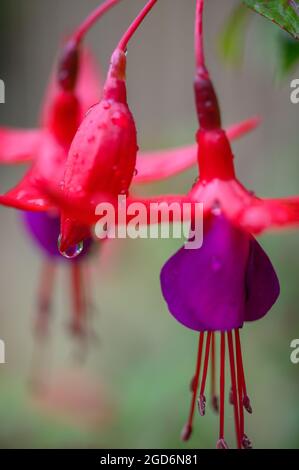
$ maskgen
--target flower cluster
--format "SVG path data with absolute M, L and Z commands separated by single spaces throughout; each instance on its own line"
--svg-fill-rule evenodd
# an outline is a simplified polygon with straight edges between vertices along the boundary
M 230 371 L 230 391 L 229 398 L 234 410 L 237 448 L 251 448 L 251 442 L 245 432 L 244 411 L 252 412 L 251 404 L 247 393 L 240 337 L 240 330 L 246 322 L 255 321 L 265 316 L 278 298 L 280 289 L 277 276 L 269 258 L 254 236 L 267 229 L 292 226 L 299 223 L 299 197 L 280 199 L 261 199 L 245 188 L 237 179 L 230 142 L 255 128 L 259 122 L 258 118 L 252 118 L 223 130 L 217 96 L 205 63 L 203 41 L 203 14 L 204 0 L 196 0 L 195 29 L 195 46 L 196 70 L 194 83 L 195 101 L 199 126 L 195 144 L 187 147 L 139 154 L 135 121 L 128 104 L 126 88 L 126 56 L 128 43 L 141 23 L 158 0 L 149 0 L 119 42 L 113 53 L 104 86 L 100 88 L 89 53 L 80 45 L 91 25 L 120 0 L 106 0 L 81 26 L 65 44 L 45 101 L 40 129 L 22 130 L 0 129 L 0 159 L 2 163 L 32 162 L 30 168 L 18 185 L 0 197 L 1 204 L 23 210 L 27 229 L 47 255 L 44 286 L 41 290 L 40 319 L 44 319 L 49 310 L 51 285 L 53 280 L 53 260 L 60 253 L 69 258 L 72 273 L 74 308 L 73 331 L 83 333 L 86 310 L 81 262 L 96 243 L 92 238 L 92 228 L 97 221 L 96 206 L 105 200 L 115 204 L 120 194 L 127 195 L 129 203 L 142 201 L 148 208 L 151 201 L 203 203 L 204 212 L 204 237 L 202 247 L 190 250 L 183 247 L 166 262 L 161 271 L 161 287 L 163 296 L 173 317 L 186 327 L 199 333 L 199 339 L 196 369 L 191 385 L 192 398 L 188 420 L 182 432 L 182 439 L 187 440 L 191 436 L 196 405 L 201 416 L 205 414 L 206 406 L 205 388 L 209 366 L 211 370 L 212 392 L 211 402 L 215 411 L 219 412 L 219 437 L 216 448 L 226 449 L 228 445 L 225 439 L 225 398 L 226 364 Z M 168 178 L 197 163 L 200 175 L 187 194 L 166 195 L 143 199 L 131 195 L 131 186 Z M 219 377 L 217 382 L 216 338 L 220 336 Z M 195 215 L 191 214 L 191 226 Z

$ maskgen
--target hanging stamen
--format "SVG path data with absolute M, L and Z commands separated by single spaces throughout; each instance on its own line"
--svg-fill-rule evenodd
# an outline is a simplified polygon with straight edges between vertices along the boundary
M 235 364 L 234 351 L 232 333 L 231 331 L 228 331 L 227 334 L 229 353 L 230 368 L 231 376 L 231 381 L 232 385 L 231 389 L 234 409 L 235 429 L 236 431 L 237 445 L 240 450 L 242 447 L 240 428 L 239 414 L 238 405 L 239 405 L 237 391 L 236 373 Z
M 241 441 L 243 448 L 248 449 L 252 449 L 252 444 L 250 440 L 244 431 L 244 410 L 243 412 L 244 402 L 243 396 L 244 388 L 244 372 L 242 360 L 241 345 L 240 341 L 239 330 L 236 329 L 235 332 L 236 355 L 237 371 L 238 395 L 239 410 L 240 418 L 240 427 Z
M 49 333 L 49 323 L 52 307 L 52 297 L 56 270 L 53 262 L 46 259 L 43 265 L 38 293 L 37 315 L 35 320 L 34 329 L 36 340 L 34 344 L 29 382 L 32 389 L 35 393 L 40 391 L 43 387 L 45 380 L 44 374 L 48 370 L 49 364 L 49 360 L 46 356 L 47 350 L 47 340 Z M 44 367 L 46 363 L 48 367 Z
M 84 277 L 82 278 L 83 282 L 83 287 L 85 300 L 86 312 L 86 328 L 88 331 L 88 335 L 95 343 L 99 344 L 99 339 L 93 327 L 93 320 L 94 316 L 98 314 L 98 310 L 94 303 L 91 292 L 92 281 L 92 277 L 91 268 L 88 262 L 83 265 L 83 271 Z
M 211 405 L 215 412 L 219 412 L 219 408 L 218 397 L 216 393 L 216 367 L 215 346 L 215 334 L 216 333 L 212 332 L 211 341 Z
M 181 436 L 181 440 L 185 441 L 189 440 L 192 432 L 192 427 L 195 408 L 197 391 L 198 389 L 201 364 L 203 348 L 204 336 L 204 332 L 200 332 L 199 338 L 197 358 L 196 369 L 194 377 L 192 381 L 193 382 L 192 389 L 192 399 L 189 414 L 188 420 L 182 431 Z
M 209 356 L 210 350 L 211 336 L 212 332 L 208 332 L 206 342 L 206 346 L 204 362 L 203 375 L 202 374 L 200 393 L 198 400 L 198 407 L 200 415 L 203 416 L 205 415 L 206 402 L 206 398 L 204 394 L 207 375 L 208 370 Z
M 73 310 L 73 317 L 71 323 L 71 329 L 72 333 L 76 335 L 81 336 L 85 333 L 86 310 L 86 306 L 83 289 L 82 280 L 82 276 L 81 267 L 79 262 L 73 262 L 71 269 L 71 282 L 72 288 Z
M 53 262 L 49 260 L 46 260 L 43 265 L 42 270 L 38 294 L 38 298 L 37 317 L 35 321 L 35 331 L 39 338 L 43 338 L 48 335 L 49 325 L 49 319 L 51 311 L 52 303 L 52 296 L 54 284 L 55 274 L 55 266 Z
M 247 412 L 251 414 L 252 413 L 252 409 L 249 396 L 247 395 L 247 391 L 245 377 L 243 364 L 242 353 L 240 338 L 238 329 L 236 329 L 235 332 L 236 353 L 240 366 L 240 371 L 242 383 L 243 399 L 242 398 L 243 405 Z
M 219 439 L 216 444 L 217 449 L 228 449 L 228 446 L 224 438 L 224 420 L 225 398 L 225 333 L 221 332 L 220 356 L 220 420 L 219 435 Z

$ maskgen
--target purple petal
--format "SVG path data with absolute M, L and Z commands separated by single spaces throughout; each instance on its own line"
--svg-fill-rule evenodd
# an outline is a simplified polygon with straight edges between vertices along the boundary
M 36 244 L 47 256 L 60 258 L 63 259 L 58 249 L 57 243 L 60 231 L 60 217 L 43 212 L 24 212 L 22 215 L 27 230 Z M 91 240 L 87 240 L 85 243 L 85 250 L 75 259 L 79 259 L 90 251 Z
M 245 315 L 245 302 L 246 298 L 245 277 L 250 245 L 250 236 L 232 225 L 222 216 L 215 216 L 205 222 L 203 245 L 200 249 L 181 249 L 171 258 L 166 262 L 161 272 L 161 282 L 162 292 L 171 313 L 178 321 L 187 327 L 197 331 L 207 330 L 211 331 L 218 330 L 223 331 L 242 327 Z
M 250 252 L 247 267 L 246 280 L 247 294 L 245 316 L 245 321 L 254 321 L 263 317 L 270 309 L 276 301 L 279 296 L 280 291 L 280 287 L 278 278 L 270 260 L 267 255 L 259 244 L 255 239 L 252 239 L 250 245 Z

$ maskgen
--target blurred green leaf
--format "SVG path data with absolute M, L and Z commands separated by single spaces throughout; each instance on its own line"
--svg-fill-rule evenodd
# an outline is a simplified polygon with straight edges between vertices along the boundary
M 258 13 L 264 16 L 281 27 L 283 29 L 292 35 L 295 39 L 299 39 L 299 4 L 298 0 L 243 0 L 244 3 Z
M 234 65 L 239 65 L 242 59 L 247 21 L 249 16 L 249 10 L 241 4 L 236 7 L 233 11 L 228 20 L 223 30 L 220 35 L 219 39 L 220 51 L 222 56 L 224 60 Z
M 299 42 L 291 38 L 282 32 L 279 36 L 278 40 L 280 52 L 280 73 L 282 78 L 294 68 L 299 61 Z

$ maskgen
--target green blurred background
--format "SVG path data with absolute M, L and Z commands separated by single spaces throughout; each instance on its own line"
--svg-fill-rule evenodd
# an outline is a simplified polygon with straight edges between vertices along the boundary
M 184 329 L 169 316 L 159 288 L 159 272 L 162 265 L 180 245 L 180 241 L 114 241 L 104 250 L 103 259 L 94 259 L 93 291 L 98 313 L 94 323 L 101 342 L 92 347 L 87 362 L 80 365 L 74 357 L 75 346 L 66 329 L 69 312 L 66 263 L 62 263 L 55 298 L 55 315 L 51 338 L 43 366 L 43 375 L 46 381 L 56 383 L 75 374 L 77 382 L 69 382 L 69 399 L 77 386 L 87 386 L 90 380 L 97 380 L 104 391 L 99 394 L 99 407 L 105 409 L 106 417 L 95 426 L 82 416 L 74 417 L 67 407 L 49 410 L 39 404 L 28 386 L 33 352 L 32 323 L 41 256 L 28 239 L 16 211 L 1 207 L 0 284 L 0 336 L 6 343 L 6 365 L 0 365 L 0 448 L 54 448 L 183 448 L 178 437 L 187 416 L 190 397 L 188 386 L 194 370 L 197 338 L 195 333 Z M 261 127 L 253 134 L 234 144 L 238 174 L 243 183 L 262 196 L 282 196 L 299 193 L 298 136 L 298 107 L 290 102 L 290 81 L 299 74 L 296 69 L 282 81 L 277 80 L 278 49 L 277 44 L 279 29 L 256 15 L 248 27 L 242 67 L 236 68 L 225 65 L 219 55 L 219 35 L 237 1 L 210 0 L 207 4 L 205 25 L 208 63 L 220 97 L 225 125 L 258 114 L 264 118 Z M 290 362 L 290 341 L 299 337 L 299 265 L 297 232 L 271 233 L 260 240 L 277 270 L 281 283 L 281 297 L 267 317 L 255 324 L 247 325 L 242 334 L 248 385 L 254 411 L 247 419 L 246 429 L 255 446 L 261 448 L 299 448 L 299 366 Z M 194 67 L 193 48 L 194 0 L 161 0 L 131 43 L 128 56 L 128 92 L 130 105 L 136 119 L 141 149 L 149 149 L 186 144 L 193 141 L 196 128 L 192 84 Z M 1 125 L 24 127 L 35 126 L 45 87 L 61 39 L 99 3 L 95 0 L 0 0 L 0 77 L 6 83 L 6 105 L 0 105 Z M 110 55 L 120 36 L 143 4 L 140 0 L 125 0 L 94 28 L 88 40 L 105 73 Z M 188 445 L 193 448 L 215 447 L 218 428 L 217 418 L 210 410 L 203 419 L 196 416 L 195 432 Z M 142 194 L 187 191 L 196 176 L 195 169 L 166 182 L 139 189 Z M 18 181 L 26 168 L 1 167 L 0 188 L 2 193 Z M 226 440 L 233 445 L 233 417 L 228 409 Z

